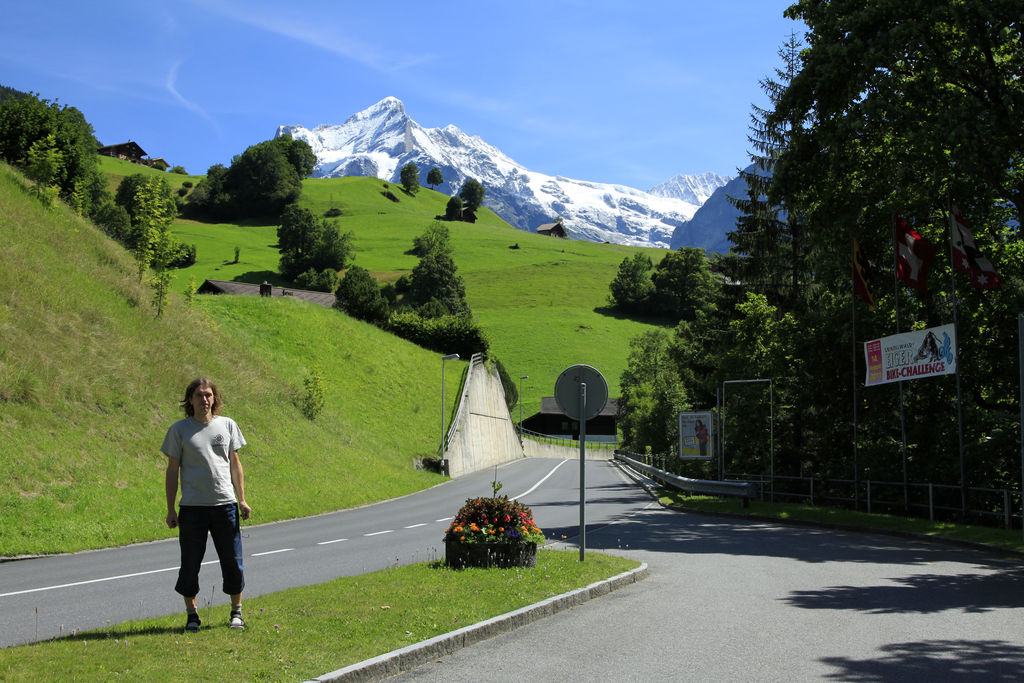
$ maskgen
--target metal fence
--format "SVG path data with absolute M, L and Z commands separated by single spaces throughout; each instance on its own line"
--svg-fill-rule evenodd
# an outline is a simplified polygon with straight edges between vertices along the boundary
M 829 479 L 809 477 L 735 473 L 726 472 L 723 478 L 727 481 L 750 482 L 758 485 L 761 500 L 806 503 L 812 505 L 829 505 L 875 513 L 926 517 L 931 521 L 952 520 L 963 521 L 962 488 L 958 485 L 909 482 L 905 488 L 902 482 L 862 479 L 856 482 L 851 479 Z M 991 526 L 1001 526 L 1006 529 L 1022 528 L 1021 492 L 1017 490 L 968 487 L 967 492 L 967 520 Z M 647 465 L 664 470 L 670 470 L 677 459 L 668 455 L 627 453 L 629 456 Z
M 870 513 L 905 514 L 922 517 L 927 516 L 930 521 L 960 519 L 963 515 L 960 486 L 915 482 L 898 482 L 864 479 L 855 482 L 851 479 L 820 479 L 811 477 L 758 475 L 737 473 L 724 473 L 727 480 L 751 481 L 760 483 L 762 499 L 806 502 L 811 505 L 828 504 L 862 510 Z M 991 525 L 1001 525 L 1007 529 L 1019 528 L 1021 524 L 1021 492 L 1016 490 L 967 487 L 967 518 Z
M 517 427 L 517 431 L 519 431 L 521 438 L 526 438 L 543 443 L 574 448 L 579 448 L 579 440 L 561 436 L 553 435 L 548 435 Z M 588 439 L 585 442 L 588 450 L 594 449 L 613 450 L 618 447 L 618 441 L 595 441 Z

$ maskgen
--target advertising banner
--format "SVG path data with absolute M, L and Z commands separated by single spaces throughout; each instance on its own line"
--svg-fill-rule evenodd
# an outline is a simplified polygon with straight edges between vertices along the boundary
M 709 411 L 683 411 L 678 414 L 679 434 L 679 458 L 683 460 L 698 461 L 713 459 L 713 413 Z
M 955 325 L 950 324 L 942 326 L 900 334 L 865 342 L 865 355 L 867 370 L 865 385 L 870 386 L 905 380 L 952 374 L 957 373 L 957 349 Z

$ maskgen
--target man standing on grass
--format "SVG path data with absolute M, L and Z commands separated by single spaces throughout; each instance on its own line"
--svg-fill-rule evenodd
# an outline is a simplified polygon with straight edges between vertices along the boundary
M 181 563 L 175 590 L 184 597 L 187 613 L 186 632 L 197 632 L 201 623 L 197 612 L 196 597 L 199 592 L 199 573 L 209 534 L 212 538 L 219 558 L 223 580 L 223 591 L 231 597 L 230 628 L 245 629 L 241 606 L 241 596 L 244 584 L 240 521 L 250 518 L 251 509 L 245 500 L 243 470 L 237 451 L 247 444 L 234 420 L 219 415 L 222 402 L 218 388 L 207 378 L 198 378 L 188 385 L 182 405 L 187 416 L 169 428 L 161 449 L 168 458 L 165 481 L 167 508 L 166 522 L 169 528 L 179 528 Z M 181 496 L 179 511 L 175 511 L 180 472 Z

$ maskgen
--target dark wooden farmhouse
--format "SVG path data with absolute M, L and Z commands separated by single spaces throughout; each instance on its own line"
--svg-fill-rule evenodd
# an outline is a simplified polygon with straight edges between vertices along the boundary
M 117 158 L 152 167 L 165 172 L 171 165 L 164 159 L 159 157 L 153 158 L 146 158 L 146 152 L 136 142 L 130 141 L 123 143 L 100 147 L 97 152 L 101 155 Z
M 570 419 L 562 413 L 554 397 L 542 397 L 541 402 L 541 411 L 523 420 L 522 429 L 545 435 L 574 439 L 579 437 L 579 422 Z M 617 441 L 617 417 L 619 398 L 609 398 L 605 407 L 599 415 L 586 422 L 587 441 Z
M 137 163 L 142 163 L 146 153 L 137 143 L 131 141 L 123 143 L 101 147 L 97 150 L 100 155 L 108 156 L 130 161 Z
M 536 230 L 538 234 L 566 239 L 569 237 L 561 222 L 556 222 L 539 226 Z
M 323 292 L 273 286 L 266 282 L 259 284 L 231 281 L 207 280 L 197 289 L 197 294 L 225 294 L 255 296 L 282 297 L 289 297 L 327 307 L 332 307 L 336 299 L 335 295 L 329 292 Z

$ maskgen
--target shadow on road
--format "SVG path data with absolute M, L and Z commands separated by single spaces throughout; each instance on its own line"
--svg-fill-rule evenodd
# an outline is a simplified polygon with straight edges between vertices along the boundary
M 861 660 L 843 657 L 821 658 L 821 662 L 837 668 L 828 678 L 857 682 L 967 680 L 1002 681 L 1019 681 L 1024 667 L 1024 650 L 1021 646 L 1003 641 L 931 640 L 914 642 L 893 643 L 879 649 L 879 656 Z

